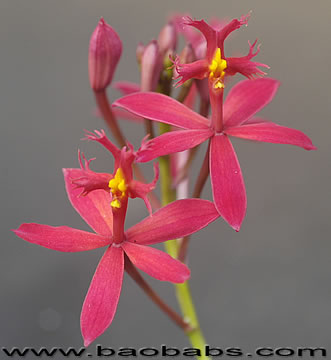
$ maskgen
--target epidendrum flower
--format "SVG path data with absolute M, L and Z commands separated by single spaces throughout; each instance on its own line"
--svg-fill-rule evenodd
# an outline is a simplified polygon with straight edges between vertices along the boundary
M 210 139 L 209 156 L 209 164 L 214 202 L 219 214 L 238 232 L 245 215 L 247 206 L 245 186 L 239 163 L 236 154 L 229 138 L 231 136 L 257 141 L 274 143 L 289 144 L 301 147 L 307 150 L 312 150 L 316 149 L 309 138 L 301 131 L 278 125 L 261 118 L 255 118 L 254 115 L 271 101 L 275 95 L 279 85 L 277 80 L 269 78 L 258 79 L 242 81 L 231 89 L 224 104 L 219 104 L 220 110 L 215 110 L 222 113 L 223 124 L 221 130 L 216 129 L 213 122 L 190 109 L 172 98 L 161 94 L 140 92 L 123 97 L 114 102 L 114 106 L 118 106 L 138 116 L 176 126 L 184 130 L 174 131 L 164 134 L 145 143 L 137 153 L 137 161 L 146 162 L 158 157 L 192 148 Z
M 180 85 L 189 79 L 193 78 L 200 79 L 208 78 L 211 86 L 215 89 L 220 89 L 224 88 L 224 80 L 225 76 L 240 73 L 248 78 L 252 78 L 255 76 L 261 76 L 265 74 L 258 66 L 262 67 L 269 68 L 267 65 L 250 60 L 259 53 L 259 45 L 254 53 L 254 49 L 257 43 L 257 39 L 253 44 L 249 44 L 250 48 L 247 56 L 237 57 L 226 57 L 224 53 L 224 42 L 230 33 L 244 25 L 246 25 L 249 19 L 250 13 L 238 19 L 234 19 L 227 24 L 213 27 L 209 25 L 203 20 L 193 20 L 189 18 L 183 24 L 191 26 L 201 31 L 206 40 L 207 46 L 205 57 L 189 64 L 181 64 L 178 57 L 175 61 L 175 64 L 179 80 L 177 85 Z
M 115 147 L 109 140 L 103 132 L 87 133 L 88 139 L 97 141 L 107 148 L 113 155 L 115 159 L 115 170 L 113 175 L 93 172 L 89 166 L 90 162 L 83 157 L 84 163 L 79 156 L 81 169 L 63 169 L 64 178 L 67 192 L 71 204 L 92 229 L 92 233 L 64 226 L 55 227 L 33 223 L 22 224 L 17 230 L 13 230 L 18 236 L 27 241 L 54 250 L 65 252 L 74 252 L 85 251 L 103 247 L 108 247 L 97 267 L 84 302 L 81 315 L 81 328 L 85 346 L 87 346 L 103 333 L 111 323 L 114 317 L 120 295 L 125 265 L 125 260 L 130 262 L 135 266 L 158 280 L 179 283 L 186 281 L 190 275 L 189 269 L 183 264 L 162 251 L 146 246 L 185 236 L 201 229 L 213 221 L 219 216 L 212 202 L 206 200 L 190 199 L 176 201 L 162 208 L 124 232 L 124 224 L 128 197 L 142 197 L 145 201 L 146 193 L 154 188 L 156 180 L 150 184 L 143 184 L 133 180 L 131 167 L 135 154 L 130 146 L 121 150 Z

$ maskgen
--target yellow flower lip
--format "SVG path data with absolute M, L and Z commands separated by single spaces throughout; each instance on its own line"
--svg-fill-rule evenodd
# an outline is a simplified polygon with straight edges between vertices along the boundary
M 111 206 L 114 208 L 120 208 L 121 206 L 121 200 L 122 198 L 127 196 L 127 192 L 128 186 L 126 183 L 123 171 L 121 168 L 118 168 L 114 177 L 110 180 L 108 185 L 113 196 L 113 200 L 111 202 Z
M 209 66 L 209 78 L 212 80 L 216 80 L 215 85 L 214 83 L 214 88 L 224 88 L 223 77 L 224 79 L 225 74 L 225 70 L 227 67 L 227 61 L 224 59 L 222 59 L 221 49 L 217 48 L 211 63 Z

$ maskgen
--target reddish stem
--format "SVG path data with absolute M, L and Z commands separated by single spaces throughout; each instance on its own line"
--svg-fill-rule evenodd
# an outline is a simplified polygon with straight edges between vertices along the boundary
M 98 107 L 105 121 L 109 127 L 118 144 L 119 144 L 121 148 L 125 146 L 126 146 L 126 140 L 121 131 L 117 123 L 117 121 L 111 109 L 105 90 L 101 90 L 103 91 L 95 91 L 95 96 Z
M 210 106 L 210 102 L 209 100 L 205 100 L 201 99 L 199 112 L 200 114 L 201 115 L 207 118 L 208 118 L 209 110 Z
M 121 148 L 126 145 L 126 140 L 120 129 L 118 125 L 117 120 L 111 109 L 107 96 L 106 91 L 102 90 L 103 91 L 95 91 L 95 96 L 98 107 L 105 121 L 109 127 L 118 144 Z M 162 206 L 157 196 L 152 192 L 147 195 L 154 209 L 158 209 Z M 136 177 L 140 182 L 147 183 L 147 182 L 140 169 L 137 164 L 133 164 L 133 169 Z
M 145 119 L 144 119 L 146 135 L 149 135 L 149 139 L 151 139 L 155 137 L 155 135 L 153 125 L 151 120 Z
M 193 330 L 189 324 L 183 320 L 183 318 L 167 305 L 157 294 L 144 279 L 133 264 L 131 262 L 125 254 L 125 269 L 130 276 L 140 287 L 153 302 L 178 326 L 186 333 Z

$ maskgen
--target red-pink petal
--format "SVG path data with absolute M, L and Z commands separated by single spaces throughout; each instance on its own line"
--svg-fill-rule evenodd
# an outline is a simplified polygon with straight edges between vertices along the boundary
M 65 184 L 69 199 L 72 205 L 81 216 L 91 227 L 98 234 L 110 236 L 112 232 L 113 217 L 110 205 L 111 199 L 110 194 L 103 190 L 96 190 L 85 196 L 79 196 L 81 192 L 81 189 L 75 187 L 72 183 L 72 179 L 78 178 L 82 176 L 84 170 L 78 169 L 67 169 L 63 169 Z
M 128 111 L 121 108 L 113 108 L 112 111 L 114 116 L 118 119 L 123 119 L 131 121 L 138 123 L 143 123 L 144 121 L 144 119 L 129 112 Z
M 239 163 L 237 157 L 230 141 L 226 135 L 215 135 L 211 140 L 210 155 L 210 171 L 213 195 L 215 205 L 221 216 L 238 232 L 245 216 L 247 204 L 245 187 Z
M 130 192 L 129 197 L 134 198 L 139 197 L 143 199 L 148 210 L 151 215 L 152 213 L 152 207 L 147 195 L 150 192 L 155 189 L 159 176 L 159 170 L 158 163 L 154 163 L 154 178 L 152 182 L 150 183 L 143 183 L 139 181 L 133 180 L 130 183 Z
M 114 158 L 115 162 L 115 169 L 121 157 L 121 149 L 118 148 L 115 144 L 110 141 L 105 132 L 102 128 L 101 130 L 94 130 L 94 132 L 89 131 L 85 130 L 85 136 L 83 140 L 91 141 L 95 141 L 104 146 L 107 150 L 111 152 Z
M 254 115 L 271 101 L 275 95 L 280 83 L 276 80 L 271 78 L 259 78 L 261 79 L 249 80 L 245 80 L 240 82 L 231 89 L 224 103 L 224 126 L 227 128 L 240 125 Z
M 175 283 L 182 283 L 189 279 L 190 275 L 190 271 L 187 266 L 163 252 L 154 248 L 146 246 L 134 244 L 129 242 L 123 242 L 122 247 L 126 254 L 134 265 L 149 275 L 161 281 L 167 281 Z
M 172 131 L 159 136 L 147 142 L 142 150 L 137 151 L 137 157 L 136 161 L 141 162 L 146 162 L 154 159 L 161 156 L 166 155 L 177 152 L 183 151 L 194 147 L 200 144 L 209 138 L 213 135 L 213 130 L 209 129 L 197 130 L 186 130 Z
M 242 25 L 246 25 L 247 24 L 250 17 L 250 13 L 246 14 L 248 15 L 244 15 L 238 20 L 239 19 L 234 19 L 227 24 L 222 27 L 218 32 L 217 37 L 217 46 L 222 49 L 221 50 L 222 54 L 224 54 L 224 41 L 229 35 L 231 33 L 235 30 L 240 28 Z
M 203 41 L 205 41 L 205 39 L 203 35 L 187 24 L 188 20 L 191 20 L 190 14 L 186 13 L 182 14 L 178 13 L 174 15 L 173 14 L 172 19 L 176 27 L 177 31 L 183 35 L 187 43 L 190 43 L 193 47 L 194 48 L 198 45 Z
M 103 256 L 97 268 L 91 283 L 83 305 L 81 316 L 81 329 L 84 340 L 84 344 L 86 347 L 105 331 L 111 323 L 115 314 L 121 290 L 124 270 L 124 254 L 122 248 L 111 246 L 107 250 Z
M 263 118 L 257 117 L 253 117 L 247 120 L 243 123 L 241 125 L 255 124 L 260 123 L 270 123 L 269 121 Z
M 271 68 L 267 65 L 262 63 L 256 62 L 246 59 L 246 57 L 236 58 L 232 57 L 234 58 L 227 58 L 227 65 L 226 74 L 232 76 L 236 74 L 237 73 L 239 73 L 251 80 L 255 78 L 264 76 L 266 73 L 257 67 L 263 67 L 268 69 Z
M 158 243 L 172 239 L 180 238 L 198 231 L 205 227 L 219 217 L 219 215 L 213 203 L 207 200 L 195 199 L 185 199 L 173 202 L 155 212 L 153 215 L 146 218 L 129 229 L 126 234 L 127 240 L 131 242 L 145 245 Z
M 126 81 L 118 81 L 113 84 L 112 87 L 120 91 L 122 95 L 128 95 L 140 91 L 140 85 L 132 82 Z
M 316 150 L 316 147 L 312 143 L 309 137 L 302 132 L 298 130 L 278 125 L 273 123 L 266 122 L 262 123 L 242 125 L 237 127 L 230 128 L 225 131 L 228 135 L 246 139 L 264 142 L 284 144 L 288 144 L 298 146 L 303 148 L 307 150 Z
M 135 93 L 121 98 L 115 101 L 113 105 L 121 107 L 139 116 L 152 120 L 165 123 L 186 129 L 206 129 L 209 125 L 209 121 L 205 118 L 190 109 L 184 105 L 168 96 L 161 94 L 149 92 L 141 92 L 139 93 Z
M 111 241 L 111 237 L 106 237 L 65 226 L 56 227 L 40 224 L 30 223 L 28 224 L 23 224 L 17 229 L 12 231 L 19 237 L 27 241 L 50 249 L 65 252 L 75 252 L 91 250 L 109 245 Z
M 203 34 L 207 42 L 207 58 L 210 63 L 217 47 L 217 31 L 203 20 L 195 20 L 189 19 L 186 24 L 196 28 L 197 29 Z
M 195 104 L 198 93 L 197 95 L 197 88 L 195 83 L 194 82 L 191 86 L 189 93 L 186 97 L 184 101 L 184 105 L 191 109 L 193 109 Z
M 177 58 L 174 63 L 178 76 L 174 79 L 179 81 L 176 82 L 176 87 L 177 87 L 183 84 L 187 81 L 191 79 L 200 79 L 200 80 L 205 78 L 208 76 L 209 68 L 208 62 L 205 60 L 198 60 L 191 63 L 186 64 L 182 64 L 179 62 L 179 58 Z

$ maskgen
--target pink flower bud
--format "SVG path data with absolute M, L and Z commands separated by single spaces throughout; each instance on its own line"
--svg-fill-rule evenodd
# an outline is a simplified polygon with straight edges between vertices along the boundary
M 177 34 L 175 26 L 173 22 L 170 22 L 164 26 L 161 31 L 158 38 L 159 49 L 162 54 L 165 54 L 176 49 L 177 41 Z
M 162 55 L 159 50 L 159 47 L 156 40 L 152 40 L 146 47 L 141 60 L 141 91 L 155 91 L 159 79 L 163 64 L 163 59 Z
M 111 82 L 113 75 L 122 52 L 122 43 L 118 35 L 113 28 L 106 23 L 103 18 L 101 18 L 90 39 L 89 52 L 89 77 L 91 86 L 93 90 L 98 91 L 104 90 Z

